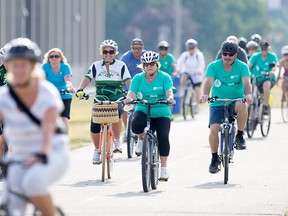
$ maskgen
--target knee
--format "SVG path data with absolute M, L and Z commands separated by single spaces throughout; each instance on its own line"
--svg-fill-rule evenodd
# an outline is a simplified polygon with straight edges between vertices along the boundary
M 145 114 L 140 111 L 139 112 L 135 112 L 133 116 L 132 123 L 132 129 L 133 133 L 137 134 L 138 135 L 143 133 L 146 126 L 146 114 Z
M 263 87 L 264 91 L 267 91 L 265 92 L 270 91 L 271 86 L 271 82 L 269 81 L 267 81 L 263 83 Z
M 210 136 L 218 136 L 219 130 L 220 130 L 220 126 L 218 125 L 210 125 Z
M 246 103 L 240 102 L 239 101 L 236 105 L 235 110 L 237 114 L 239 113 L 243 113 L 247 112 L 247 107 Z
M 93 133 L 100 133 L 101 129 L 100 124 L 94 123 L 93 122 L 91 119 L 90 130 L 90 132 Z

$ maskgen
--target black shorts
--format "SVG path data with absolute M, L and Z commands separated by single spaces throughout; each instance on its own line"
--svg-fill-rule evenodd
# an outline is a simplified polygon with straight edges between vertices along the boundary
M 269 77 L 263 81 L 259 82 L 257 82 L 258 91 L 261 93 L 263 93 L 263 86 L 264 82 L 269 81 L 271 82 L 271 86 L 270 89 L 272 89 L 276 83 L 276 81 Z
M 194 83 L 190 74 L 186 72 L 185 71 L 182 75 L 181 73 L 181 76 L 185 76 L 189 79 L 187 80 L 191 80 L 190 81 L 194 90 L 196 87 L 201 87 L 202 82 Z
M 64 110 L 61 114 L 61 117 L 65 117 L 69 119 L 70 119 L 70 112 L 72 99 L 62 99 L 64 106 Z

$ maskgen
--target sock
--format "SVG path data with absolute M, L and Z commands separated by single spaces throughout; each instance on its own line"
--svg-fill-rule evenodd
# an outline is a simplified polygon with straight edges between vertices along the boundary
M 214 153 L 212 153 L 212 158 L 214 159 L 218 158 L 218 152 Z
M 242 137 L 243 135 L 243 131 L 238 130 L 237 135 L 238 137 Z

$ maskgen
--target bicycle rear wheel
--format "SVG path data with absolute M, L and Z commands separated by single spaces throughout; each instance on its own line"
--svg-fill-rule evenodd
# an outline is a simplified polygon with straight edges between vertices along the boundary
M 159 171 L 160 159 L 158 145 L 156 140 L 156 143 L 153 142 L 151 145 L 152 156 L 151 167 L 151 187 L 153 190 L 157 189 L 158 185 L 159 175 Z
M 223 157 L 224 173 L 224 184 L 227 184 L 228 180 L 229 172 L 229 143 L 230 145 L 229 140 L 230 142 L 229 135 L 229 130 L 230 129 L 226 128 L 224 130 L 224 152 Z
M 288 122 L 288 102 L 286 98 L 286 101 L 282 101 L 281 104 L 281 110 L 282 114 L 283 122 L 286 123 Z M 287 99 L 288 94 L 286 93 L 287 94 L 286 97 Z
M 145 192 L 149 192 L 151 181 L 151 145 L 151 141 L 148 135 L 146 133 L 143 138 L 142 155 L 141 163 L 142 179 L 142 183 L 143 191 Z
M 261 110 L 262 110 L 261 115 L 261 132 L 263 137 L 267 137 L 269 133 L 270 129 L 271 121 L 271 110 L 269 104 L 268 107 L 268 112 L 267 116 L 266 113 L 264 116 L 264 113 L 263 106 Z
M 133 117 L 132 115 L 128 115 L 128 119 L 127 132 L 127 154 L 128 158 L 132 158 L 133 156 L 135 145 L 135 136 L 132 131 L 132 117 Z
M 248 116 L 246 125 L 246 129 L 248 137 L 251 138 L 253 137 L 254 132 L 256 125 L 256 121 L 255 117 L 256 112 L 256 108 L 255 104 L 250 104 L 248 108 Z
M 104 125 L 102 133 L 102 140 L 101 145 L 102 143 L 101 149 L 102 165 L 102 177 L 101 179 L 103 183 L 105 180 L 106 165 L 107 157 L 106 159 L 107 145 L 107 125 Z
M 187 120 L 189 111 L 190 111 L 190 113 L 193 119 L 194 115 L 193 116 L 194 111 L 193 113 L 192 98 L 193 100 L 192 95 L 191 88 L 189 87 L 190 88 L 186 88 L 185 91 L 183 98 L 182 104 L 182 108 L 183 116 L 184 120 Z

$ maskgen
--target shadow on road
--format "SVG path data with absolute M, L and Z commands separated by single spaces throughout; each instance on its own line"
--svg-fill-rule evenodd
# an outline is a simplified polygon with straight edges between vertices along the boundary
M 239 188 L 241 187 L 237 184 L 229 184 L 229 183 L 225 185 L 224 183 L 223 185 L 223 181 L 219 181 L 221 182 L 209 182 L 194 186 L 195 187 L 186 187 L 188 188 L 205 189 L 215 189 L 232 188 Z
M 64 185 L 62 186 L 78 187 L 96 186 L 105 186 L 107 185 L 112 186 L 110 181 L 106 180 L 108 181 L 103 182 L 100 180 L 89 180 L 85 181 L 81 181 L 73 184 L 68 185 Z
M 108 195 L 106 196 L 115 197 L 120 197 L 118 198 L 127 197 L 139 197 L 143 196 L 141 197 L 150 196 L 155 196 L 162 193 L 161 191 L 153 191 L 146 193 L 142 191 L 138 191 L 140 192 L 130 192 L 120 193 L 113 195 Z
M 135 161 L 139 161 L 140 162 L 141 157 L 134 157 L 130 159 L 129 160 L 126 156 L 126 158 L 114 158 L 114 161 L 118 163 L 118 162 L 125 163 L 134 163 Z

